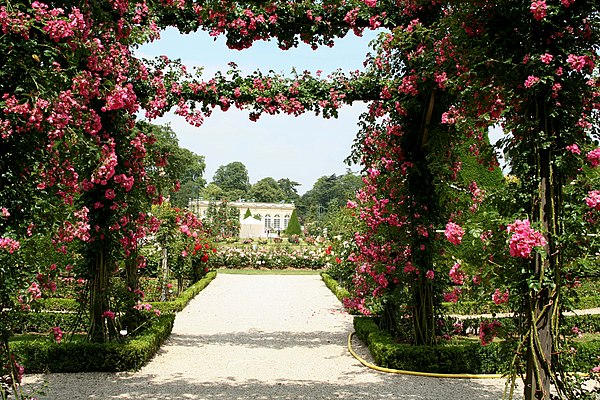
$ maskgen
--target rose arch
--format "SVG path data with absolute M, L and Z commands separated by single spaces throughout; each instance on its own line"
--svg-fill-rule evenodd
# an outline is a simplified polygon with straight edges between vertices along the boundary
M 159 171 L 169 159 L 158 147 L 151 129 L 135 120 L 140 111 L 150 120 L 172 109 L 196 127 L 216 108 L 250 108 L 253 121 L 265 114 L 312 112 L 334 118 L 339 108 L 354 101 L 369 101 L 369 111 L 362 116 L 353 156 L 363 167 L 365 187 L 349 205 L 361 221 L 361 231 L 356 234 L 355 295 L 348 305 L 364 313 L 378 312 L 393 326 L 408 321 L 409 338 L 416 344 L 434 345 L 445 275 L 457 286 L 445 296 L 458 296 L 467 276 L 487 283 L 499 301 L 509 294 L 522 328 L 512 336 L 519 348 L 510 375 L 524 374 L 526 399 L 549 398 L 551 385 L 563 398 L 578 390 L 563 370 L 566 343 L 561 338 L 562 299 L 572 261 L 598 244 L 584 234 L 598 222 L 599 192 L 586 171 L 598 166 L 598 14 L 594 0 L 429 2 L 425 1 L 348 0 L 247 2 L 170 0 L 67 2 L 9 1 L 0 7 L 2 38 L 0 141 L 2 148 L 0 244 L 4 268 L 0 272 L 3 341 L 1 351 L 8 358 L 9 309 L 26 305 L 38 296 L 36 269 L 20 268 L 32 264 L 19 256 L 21 248 L 50 249 L 60 255 L 58 264 L 38 265 L 37 281 L 49 286 L 74 252 L 84 255 L 76 273 L 88 281 L 89 339 L 96 342 L 117 338 L 116 325 L 108 322 L 110 276 L 117 268 L 128 289 L 121 304 L 124 322 L 132 329 L 140 323 L 138 269 L 143 261 L 136 248 L 141 238 L 158 233 L 161 225 L 149 212 L 149 204 L 162 202 L 166 188 L 176 183 Z M 166 56 L 150 62 L 136 58 L 131 49 L 155 38 L 168 26 L 185 33 L 201 29 L 227 37 L 228 46 L 242 50 L 258 40 L 275 40 L 283 50 L 303 42 L 313 46 L 331 45 L 334 38 L 371 29 L 386 28 L 361 73 L 335 73 L 325 79 L 306 73 L 290 78 L 271 73 L 241 74 L 237 69 L 203 80 Z M 488 168 L 496 168 L 486 136 L 488 127 L 499 124 L 507 135 L 504 148 L 518 183 L 499 204 L 517 204 L 473 222 L 485 193 L 475 181 L 460 180 L 461 149 L 465 147 Z M 477 233 L 477 271 L 469 271 L 458 262 L 449 268 L 439 260 L 449 256 L 446 240 L 458 248 Z M 199 247 L 202 236 L 198 222 L 190 215 L 173 217 L 172 221 Z M 371 298 L 384 298 L 382 309 L 372 310 Z M 42 232 L 53 232 L 50 242 L 37 241 Z M 496 325 L 490 324 L 485 333 L 491 336 Z M 16 305 L 13 293 L 22 292 Z

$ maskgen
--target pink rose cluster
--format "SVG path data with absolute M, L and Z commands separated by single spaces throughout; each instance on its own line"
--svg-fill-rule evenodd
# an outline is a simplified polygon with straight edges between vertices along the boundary
M 547 14 L 547 5 L 545 0 L 536 0 L 538 1 L 533 1 L 530 6 L 530 10 L 533 15 L 534 19 L 538 21 L 542 20 Z
M 463 285 L 468 276 L 463 270 L 462 272 L 461 266 L 459 263 L 455 263 L 449 272 L 449 275 L 452 281 L 455 285 Z
M 586 205 L 591 208 L 595 210 L 600 211 L 600 191 L 598 190 L 588 191 L 588 195 L 585 199 Z
M 526 220 L 517 220 L 508 226 L 507 231 L 508 233 L 512 233 L 509 243 L 510 255 L 513 257 L 528 258 L 532 251 L 533 247 L 540 246 L 544 246 L 547 242 L 541 233 L 531 228 L 529 220 L 525 219 Z
M 59 343 L 61 342 L 63 336 L 63 332 L 59 325 L 57 326 L 52 328 L 52 333 L 56 342 Z
M 445 229 L 445 237 L 446 237 L 448 241 L 455 245 L 459 245 L 465 232 L 464 231 L 458 224 L 452 222 L 448 222 Z
M 486 345 L 490 344 L 497 335 L 497 329 L 503 325 L 499 321 L 495 320 L 491 322 L 484 322 L 486 321 L 480 323 L 479 336 L 482 346 L 486 346 Z
M 502 293 L 499 289 L 495 289 L 495 291 L 492 295 L 492 301 L 497 305 L 499 305 L 505 303 L 509 300 L 509 290 L 507 289 L 503 292 Z
M 588 153 L 586 157 L 587 159 L 590 163 L 593 168 L 598 167 L 600 164 L 600 148 L 596 148 Z

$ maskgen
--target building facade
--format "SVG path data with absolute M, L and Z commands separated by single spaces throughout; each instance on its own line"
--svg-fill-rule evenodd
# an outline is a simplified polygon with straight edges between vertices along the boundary
M 284 203 L 270 203 L 248 202 L 228 202 L 227 204 L 240 209 L 240 219 L 243 220 L 248 210 L 253 217 L 262 221 L 265 234 L 270 233 L 278 233 L 287 229 L 292 213 L 295 208 L 294 204 Z M 210 202 L 206 200 L 201 200 L 191 199 L 189 203 L 188 208 L 201 219 L 205 218 Z

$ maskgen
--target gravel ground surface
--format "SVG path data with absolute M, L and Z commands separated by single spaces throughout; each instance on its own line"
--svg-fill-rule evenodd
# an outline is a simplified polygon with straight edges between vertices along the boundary
M 221 274 L 177 316 L 171 337 L 147 366 L 134 373 L 88 373 L 33 375 L 26 376 L 26 388 L 46 383 L 45 393 L 39 399 L 217 399 L 222 400 L 271 399 L 423 399 L 440 400 L 501 399 L 505 380 L 440 379 L 386 374 L 365 368 L 348 353 L 346 346 L 348 332 L 352 331 L 352 317 L 344 312 L 338 301 L 324 285 L 318 275 L 295 276 L 275 275 L 229 275 Z M 355 342 L 355 350 L 366 357 L 365 349 Z

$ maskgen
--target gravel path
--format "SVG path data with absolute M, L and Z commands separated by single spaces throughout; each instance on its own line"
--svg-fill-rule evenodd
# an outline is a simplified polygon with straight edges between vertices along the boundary
M 504 386 L 504 380 L 438 379 L 385 374 L 362 367 L 346 350 L 347 334 L 352 331 L 352 317 L 345 313 L 337 300 L 316 275 L 220 275 L 177 316 L 172 335 L 151 362 L 136 373 L 89 373 L 34 375 L 25 377 L 28 385 L 48 384 L 42 399 L 200 399 L 214 400 L 279 399 L 462 399 L 501 399 Z

